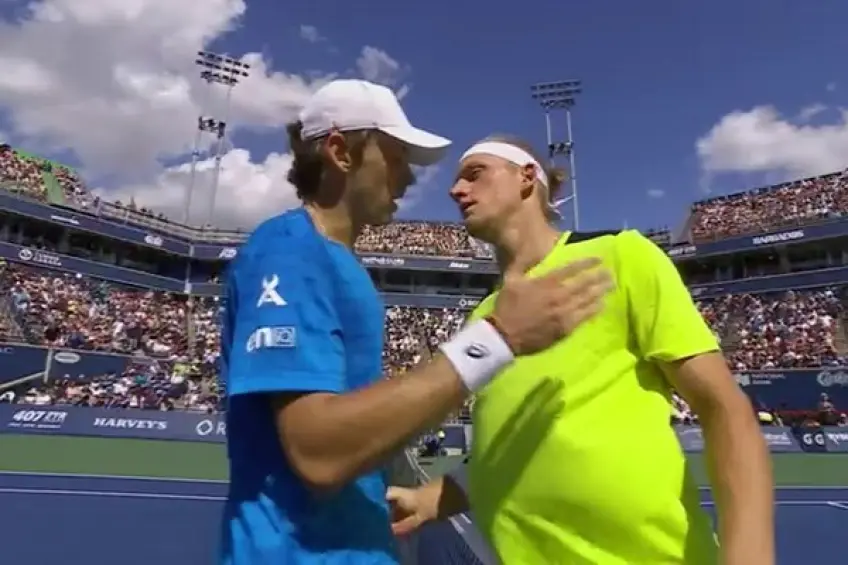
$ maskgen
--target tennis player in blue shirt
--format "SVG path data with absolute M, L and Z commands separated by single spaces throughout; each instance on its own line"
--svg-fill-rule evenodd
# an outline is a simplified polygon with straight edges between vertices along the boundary
M 450 141 L 412 126 L 393 93 L 387 88 L 357 79 L 330 82 L 312 96 L 288 131 L 294 159 L 289 178 L 305 205 L 262 223 L 242 247 L 229 272 L 222 338 L 222 366 L 228 394 L 228 445 L 231 479 L 222 528 L 220 565 L 381 565 L 398 564 L 386 500 L 386 482 L 380 468 L 407 442 L 460 406 L 467 395 L 485 385 L 517 356 L 542 350 L 597 312 L 609 278 L 590 260 L 534 280 L 507 276 L 494 315 L 466 327 L 444 345 L 431 363 L 395 380 L 380 377 L 384 307 L 369 275 L 350 250 L 362 226 L 390 222 L 396 203 L 414 180 L 410 164 L 431 165 L 444 155 Z

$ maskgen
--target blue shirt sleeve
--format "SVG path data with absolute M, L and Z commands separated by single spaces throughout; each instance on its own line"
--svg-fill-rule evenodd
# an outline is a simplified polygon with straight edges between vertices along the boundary
M 269 392 L 297 392 L 319 391 L 340 393 L 346 389 L 344 346 L 340 324 L 334 304 L 334 274 L 330 265 L 319 257 L 304 257 L 303 249 L 287 251 L 281 250 L 240 262 L 230 273 L 228 295 L 227 332 L 222 336 L 230 342 L 224 345 L 227 355 L 227 381 L 229 395 Z

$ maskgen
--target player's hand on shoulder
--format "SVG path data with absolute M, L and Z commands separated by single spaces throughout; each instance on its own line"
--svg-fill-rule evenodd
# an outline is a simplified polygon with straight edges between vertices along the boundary
M 510 346 L 516 355 L 531 354 L 547 348 L 572 332 L 580 325 L 600 312 L 603 307 L 603 299 L 614 286 L 611 272 L 601 266 L 601 259 L 591 258 L 577 261 L 538 278 L 507 275 L 495 303 L 494 314 Z

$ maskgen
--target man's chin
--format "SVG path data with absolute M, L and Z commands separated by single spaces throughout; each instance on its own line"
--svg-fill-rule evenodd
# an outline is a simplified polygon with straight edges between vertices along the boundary
M 394 220 L 394 215 L 397 210 L 397 205 L 381 211 L 374 210 L 370 218 L 369 225 L 377 226 L 391 224 Z
M 476 221 L 472 218 L 467 218 L 463 223 L 464 226 L 469 235 L 478 239 L 484 239 L 484 227 L 480 221 Z

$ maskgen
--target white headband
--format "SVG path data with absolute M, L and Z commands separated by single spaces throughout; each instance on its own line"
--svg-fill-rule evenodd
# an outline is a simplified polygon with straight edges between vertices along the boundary
M 479 143 L 474 145 L 463 154 L 460 161 L 464 160 L 468 157 L 478 154 L 487 154 L 501 158 L 518 166 L 522 167 L 530 164 L 534 165 L 536 173 L 536 179 L 547 189 L 549 189 L 549 181 L 544 169 L 541 165 L 532 155 L 520 148 L 508 143 L 498 142 L 491 141 Z M 568 199 L 560 199 L 552 202 L 548 205 L 551 212 L 561 218 L 563 217 L 557 208 Z
M 548 185 L 548 178 L 542 166 L 532 155 L 518 147 L 511 144 L 499 142 L 483 142 L 474 145 L 462 155 L 461 160 L 465 160 L 467 157 L 478 154 L 487 154 L 501 158 L 520 167 L 530 164 L 534 165 L 537 180 L 543 184 L 547 189 Z

